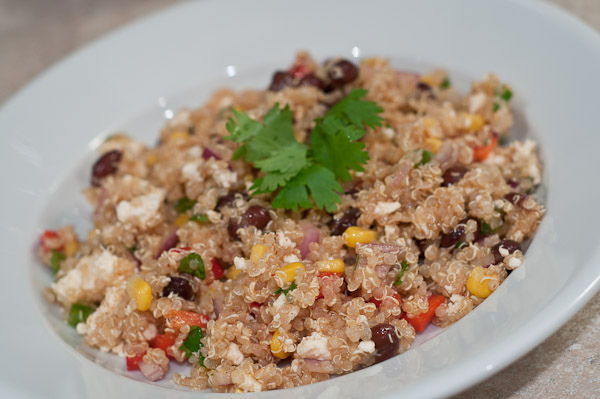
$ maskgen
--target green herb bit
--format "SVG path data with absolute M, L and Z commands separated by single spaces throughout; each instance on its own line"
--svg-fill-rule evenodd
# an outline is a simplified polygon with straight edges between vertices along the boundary
M 129 252 L 133 253 L 134 252 L 137 250 L 137 246 L 135 244 L 134 246 L 127 248 Z
M 492 229 L 490 225 L 486 222 L 485 221 L 481 221 L 480 231 L 483 235 L 487 236 L 488 235 L 493 234 L 499 231 L 502 227 L 502 225 L 498 226 L 496 229 Z
M 406 271 L 408 270 L 409 266 L 409 265 L 406 260 L 403 260 L 401 263 L 401 269 L 393 285 L 396 286 L 398 286 L 402 284 L 402 279 Z
M 78 303 L 76 303 L 71 306 L 69 313 L 68 319 L 68 323 L 71 327 L 75 327 L 81 322 L 85 322 L 87 319 L 96 309 L 90 306 L 85 305 Z
M 53 250 L 51 252 L 52 254 L 50 259 L 50 263 L 54 276 L 59 271 L 60 267 L 60 263 L 66 259 L 66 258 L 65 254 L 59 251 Z
M 199 213 L 200 214 L 195 214 L 190 217 L 189 220 L 192 221 L 200 223 L 204 223 L 208 222 L 208 218 L 207 215 Z
M 185 354 L 187 358 L 190 358 L 193 353 L 198 353 L 200 360 L 201 365 L 204 366 L 203 362 L 204 358 L 200 353 L 200 348 L 204 346 L 201 341 L 204 336 L 201 328 L 197 326 L 191 326 L 188 335 L 179 349 L 186 353 Z
M 200 279 L 205 279 L 206 275 L 205 266 L 201 256 L 195 253 L 190 253 L 181 260 L 178 271 L 184 273 L 194 275 Z
M 447 76 L 443 81 L 440 86 L 441 89 L 447 89 L 451 87 L 451 82 L 449 78 Z
M 493 106 L 493 112 L 497 112 L 500 108 L 500 105 L 498 103 L 494 103 Z
M 453 249 L 458 249 L 462 248 L 467 244 L 464 242 L 459 240 L 454 246 Z
M 295 282 L 291 282 L 293 283 L 286 289 L 278 288 L 274 293 L 274 295 L 278 295 L 282 293 L 285 295 L 297 288 L 297 286 Z
M 498 144 L 499 146 L 503 146 L 507 144 L 508 142 L 507 136 L 503 135 L 499 137 Z
M 330 109 L 323 118 L 316 119 L 308 144 L 298 142 L 294 137 L 293 114 L 288 105 L 281 110 L 278 103 L 267 112 L 262 123 L 251 118 L 246 113 L 233 110 L 233 114 L 226 126 L 230 135 L 227 139 L 241 144 L 234 154 L 235 159 L 243 158 L 247 162 L 251 163 L 264 174 L 255 180 L 250 188 L 252 195 L 277 192 L 272 202 L 272 207 L 294 210 L 314 207 L 332 212 L 336 210 L 341 201 L 340 195 L 343 191 L 340 181 L 346 182 L 351 180 L 350 170 L 363 171 L 363 165 L 370 159 L 363 143 L 358 141 L 366 132 L 366 127 L 380 126 L 384 120 L 378 115 L 384 111 L 376 103 L 364 100 L 367 91 L 363 89 L 355 89 Z
M 421 161 L 414 165 L 414 167 L 415 169 L 428 163 L 431 161 L 433 154 L 432 152 L 426 150 L 422 150 L 422 156 Z
M 197 202 L 196 200 L 192 200 L 186 197 L 183 197 L 176 201 L 175 206 L 176 211 L 181 214 L 184 213 L 189 210 L 192 209 Z
M 508 87 L 504 86 L 504 91 L 500 94 L 500 98 L 507 102 L 512 98 L 513 94 L 511 90 Z

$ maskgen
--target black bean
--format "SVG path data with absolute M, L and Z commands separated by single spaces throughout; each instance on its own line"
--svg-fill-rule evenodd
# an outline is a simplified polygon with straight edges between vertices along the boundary
M 242 216 L 241 225 L 240 227 L 246 227 L 251 225 L 261 230 L 265 228 L 270 221 L 271 217 L 268 210 L 258 205 L 250 206 Z
M 457 227 L 448 233 L 441 236 L 441 240 L 440 245 L 445 248 L 451 247 L 455 245 L 460 241 L 464 241 L 465 237 L 466 230 L 464 224 L 459 224 Z
M 318 88 L 322 90 L 325 86 L 324 82 L 313 74 L 307 74 L 301 78 L 298 84 L 300 86 L 313 86 Z
M 219 210 L 223 207 L 229 206 L 233 206 L 232 205 L 236 198 L 236 193 L 232 193 L 220 197 L 218 198 L 217 203 L 215 209 Z
M 191 283 L 187 279 L 179 277 L 170 277 L 170 281 L 167 286 L 163 287 L 162 296 L 167 297 L 172 293 L 186 300 L 194 300 L 194 294 L 193 289 Z
M 360 216 L 360 211 L 355 208 L 350 208 L 338 219 L 332 219 L 329 223 L 329 227 L 331 231 L 331 235 L 342 235 L 347 228 L 351 226 L 356 225 L 358 217 Z
M 527 195 L 518 193 L 516 192 L 512 192 L 505 195 L 504 198 L 505 199 L 512 203 L 512 204 L 522 206 L 525 200 L 528 198 Z
M 353 81 L 358 77 L 359 73 L 358 67 L 348 60 L 343 59 L 338 61 L 331 66 L 328 71 L 328 75 L 331 81 L 334 86 L 342 86 L 349 83 Z
M 228 233 L 231 239 L 234 240 L 238 240 L 240 239 L 238 234 L 237 231 L 240 227 L 239 219 L 237 218 L 232 218 L 229 220 L 228 227 Z
M 450 168 L 445 171 L 442 177 L 443 181 L 442 186 L 447 187 L 451 185 L 456 183 L 461 180 L 468 170 L 466 167 L 459 165 Z
M 506 181 L 508 185 L 514 189 L 518 188 L 519 186 L 519 182 L 513 179 L 510 179 Z
M 122 153 L 117 150 L 113 150 L 102 155 L 95 163 L 92 168 L 91 184 L 96 187 L 100 186 L 101 179 L 109 175 L 114 174 L 117 170 L 122 157 Z
M 375 363 L 379 363 L 392 357 L 398 353 L 399 345 L 400 342 L 395 327 L 389 324 L 379 324 L 371 328 L 372 336 L 371 338 L 375 344 L 376 354 L 376 359 Z
M 278 71 L 274 73 L 270 86 L 268 90 L 273 91 L 279 91 L 283 89 L 287 86 L 294 86 L 295 82 L 293 76 L 289 72 L 285 71 Z
M 517 242 L 512 240 L 504 239 L 499 243 L 492 247 L 492 253 L 494 257 L 494 264 L 497 264 L 503 261 L 504 257 L 501 253 L 500 249 L 507 250 L 509 254 L 513 253 L 517 250 L 521 250 L 521 245 Z
M 427 83 L 423 82 L 419 82 L 416 87 L 417 87 L 418 90 L 423 91 L 432 91 L 432 88 Z

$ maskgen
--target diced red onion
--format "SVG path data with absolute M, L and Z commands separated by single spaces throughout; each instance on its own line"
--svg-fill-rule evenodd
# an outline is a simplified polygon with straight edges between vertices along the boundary
M 212 298 L 213 309 L 215 313 L 215 317 L 217 320 L 222 309 L 223 304 L 221 298 Z
M 384 278 L 387 274 L 389 271 L 391 267 L 391 265 L 387 265 L 383 264 L 381 265 L 379 265 L 375 266 L 375 272 L 379 278 Z
M 406 178 L 411 169 L 411 165 L 405 162 L 404 162 L 402 163 L 401 163 L 397 170 L 391 177 L 390 185 L 393 187 L 398 187 L 402 185 L 406 180 Z
M 136 269 L 139 270 L 141 265 L 141 261 L 134 255 L 134 253 L 128 250 L 126 252 L 127 258 L 136 263 Z
M 141 372 L 148 380 L 152 381 L 156 381 L 162 379 L 167 373 L 158 365 L 154 363 L 144 363 L 143 361 L 139 363 L 139 368 Z
M 222 158 L 209 148 L 208 147 L 204 147 L 202 155 L 203 160 L 207 160 L 211 158 L 215 158 L 217 160 L 221 160 Z
M 163 238 L 163 239 L 155 256 L 158 259 L 163 252 L 166 251 L 170 250 L 176 246 L 178 242 L 178 238 L 176 233 L 177 229 L 175 228 L 174 228 L 166 234 Z
M 313 225 L 307 224 L 302 226 L 303 232 L 303 239 L 300 246 L 300 250 L 302 259 L 305 259 L 308 254 L 310 250 L 309 247 L 311 243 L 315 242 L 319 242 L 320 238 L 320 230 Z

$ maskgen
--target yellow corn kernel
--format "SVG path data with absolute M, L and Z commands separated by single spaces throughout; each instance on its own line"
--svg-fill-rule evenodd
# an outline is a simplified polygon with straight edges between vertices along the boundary
M 433 75 L 429 74 L 425 75 L 422 75 L 421 77 L 421 81 L 432 87 L 435 86 L 436 86 L 436 80 L 435 80 Z
M 358 243 L 363 244 L 367 244 L 372 242 L 377 239 L 377 233 L 371 230 L 365 229 L 355 226 L 351 226 L 346 229 L 342 236 L 343 240 L 344 240 L 346 245 L 351 248 L 355 248 Z
M 255 244 L 251 249 L 250 260 L 254 263 L 258 262 L 259 259 L 265 254 L 266 250 L 266 249 L 265 245 L 259 244 Z
M 228 268 L 226 274 L 225 274 L 227 278 L 234 281 L 241 272 L 241 270 L 236 268 L 235 266 L 232 266 Z
M 68 257 L 73 256 L 76 252 L 78 248 L 78 242 L 75 240 L 74 240 L 66 243 L 65 248 L 65 253 L 66 257 Z
M 275 272 L 275 277 L 281 281 L 281 286 L 284 286 L 294 281 L 295 280 L 296 272 L 299 269 L 306 270 L 303 264 L 299 262 L 294 262 L 284 266 L 279 270 Z
M 146 164 L 149 166 L 151 166 L 157 163 L 158 159 L 157 155 L 153 153 L 151 153 L 147 155 L 146 160 Z
M 242 389 L 238 388 L 237 387 L 234 391 L 234 393 L 243 393 L 244 391 Z
M 422 118 L 422 122 L 425 128 L 428 129 L 429 129 L 438 125 L 438 120 L 432 117 L 427 117 L 427 116 Z
M 270 346 L 271 351 L 273 355 L 274 356 L 280 359 L 284 359 L 288 357 L 290 354 L 283 351 L 283 344 L 282 340 L 280 336 L 279 330 L 276 330 L 273 335 L 271 339 Z
M 461 112 L 460 115 L 461 118 L 464 122 L 464 129 L 469 132 L 473 132 L 481 130 L 485 124 L 484 118 L 480 115 L 476 114 L 472 114 L 464 112 Z
M 178 140 L 187 140 L 189 137 L 189 133 L 188 133 L 184 131 L 177 131 L 175 132 L 170 134 L 168 137 L 167 141 L 172 142 Z
M 427 138 L 424 143 L 425 149 L 430 151 L 433 153 L 437 153 L 439 149 L 442 145 L 444 141 L 434 138 Z
M 179 227 L 183 226 L 183 225 L 189 221 L 189 217 L 185 214 L 180 214 L 176 219 L 174 223 Z
M 471 271 L 470 275 L 467 280 L 466 286 L 470 293 L 478 297 L 483 298 L 487 298 L 493 291 L 489 286 L 489 282 L 492 280 L 498 280 L 498 276 L 494 273 L 486 274 L 485 268 L 478 266 Z
M 129 297 L 135 301 L 137 309 L 141 311 L 145 311 L 149 309 L 152 299 L 152 294 L 150 285 L 142 279 L 136 276 L 134 276 L 128 280 L 127 285 L 127 290 Z
M 345 267 L 344 261 L 340 259 L 334 259 L 328 260 L 318 261 L 315 263 L 317 267 L 319 272 L 327 272 L 340 273 L 340 274 L 344 273 Z

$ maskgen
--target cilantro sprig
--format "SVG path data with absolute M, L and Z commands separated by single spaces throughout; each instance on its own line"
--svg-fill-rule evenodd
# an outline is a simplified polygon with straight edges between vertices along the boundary
M 396 286 L 398 286 L 402 284 L 402 279 L 406 271 L 408 270 L 409 266 L 408 262 L 405 260 L 403 260 L 400 265 L 400 270 L 393 285 Z
M 252 164 L 262 172 L 261 176 L 254 181 L 251 187 L 252 195 L 277 192 L 272 203 L 272 207 L 295 210 L 314 207 L 332 212 L 337 210 L 337 204 L 341 203 L 340 193 L 343 191 L 340 182 L 346 182 L 351 180 L 350 170 L 363 171 L 363 165 L 370 159 L 363 143 L 358 141 L 366 132 L 366 126 L 373 128 L 381 125 L 382 119 L 379 115 L 383 110 L 375 103 L 364 99 L 367 93 L 365 89 L 355 89 L 335 105 L 321 118 L 316 119 L 308 144 L 298 142 L 294 137 L 293 124 L 293 115 L 288 105 L 281 110 L 278 103 L 266 113 L 263 124 L 251 118 L 243 112 L 232 110 L 233 114 L 226 126 L 229 133 L 228 139 L 242 144 L 234 154 L 234 159 L 242 158 Z

